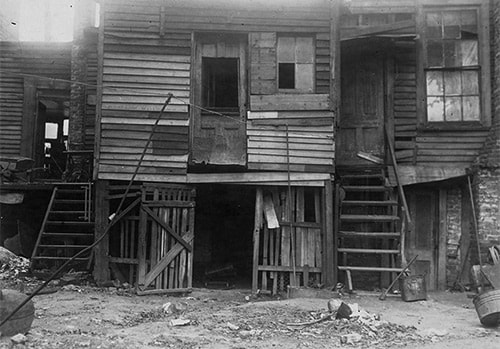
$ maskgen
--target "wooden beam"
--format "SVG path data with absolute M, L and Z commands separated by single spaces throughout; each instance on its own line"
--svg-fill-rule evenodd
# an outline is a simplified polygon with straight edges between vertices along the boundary
M 437 290 L 446 290 L 446 273 L 447 251 L 447 237 L 448 233 L 447 216 L 447 193 L 446 189 L 439 189 L 439 227 L 437 241 L 438 241 L 437 272 Z
M 105 8 L 105 4 L 101 4 L 99 18 L 99 27 L 97 47 L 97 80 L 96 97 L 95 120 L 95 125 L 94 129 L 95 133 L 94 148 L 93 171 L 93 178 L 94 180 L 98 178 L 101 143 L 101 118 L 102 114 L 103 80 L 104 45 L 104 26 Z
M 330 73 L 330 82 L 329 95 L 330 109 L 334 114 L 337 124 L 339 119 L 340 82 L 340 18 L 340 10 L 339 1 L 334 1 L 330 0 Z
M 383 34 L 391 31 L 395 31 L 412 27 L 415 28 L 416 24 L 415 20 L 405 20 L 407 21 L 402 21 L 380 25 L 358 28 L 348 32 L 341 32 L 341 40 L 344 41 L 366 36 L 370 36 L 379 34 Z
M 99 180 L 95 182 L 95 239 L 100 238 L 105 232 L 107 228 L 109 220 L 108 221 L 109 213 L 109 202 L 106 198 L 108 193 L 109 186 L 107 181 Z M 98 284 L 110 280 L 109 259 L 108 260 L 109 248 L 109 238 L 104 238 L 98 245 L 94 247 L 94 259 L 95 263 L 94 265 L 93 276 L 97 283 Z
M 323 252 L 325 255 L 324 259 L 325 263 L 322 267 L 323 273 L 323 282 L 326 287 L 333 286 L 335 285 L 337 277 L 337 271 L 336 259 L 335 257 L 337 248 L 336 243 L 336 238 L 334 230 L 334 201 L 333 189 L 331 180 L 325 181 L 324 198 L 324 210 L 325 212 L 324 217 L 325 223 L 324 225 L 325 229 L 323 233 L 324 240 L 323 243 Z
M 193 173 L 187 174 L 187 183 L 252 183 L 261 184 L 259 183 L 286 182 L 288 179 L 288 174 L 285 172 L 256 172 L 252 173 L 207 173 L 201 174 Z M 290 180 L 295 182 L 308 181 L 322 181 L 330 179 L 330 173 L 290 173 Z
M 258 288 L 258 278 L 259 256 L 259 245 L 260 231 L 262 224 L 263 198 L 263 192 L 262 188 L 257 188 L 256 192 L 255 207 L 254 227 L 253 238 L 253 249 L 252 284 L 252 293 L 256 293 Z

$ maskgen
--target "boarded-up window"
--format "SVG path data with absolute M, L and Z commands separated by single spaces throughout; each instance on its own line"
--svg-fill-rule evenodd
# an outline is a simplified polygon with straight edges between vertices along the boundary
M 281 92 L 314 93 L 314 41 L 313 37 L 307 36 L 278 36 L 278 43 L 277 55 L 278 67 L 278 87 Z
M 427 122 L 447 122 L 480 121 L 480 90 L 479 85 L 480 67 L 478 49 L 479 45 L 478 30 L 478 21 L 477 10 L 468 10 L 444 11 L 433 11 L 425 13 L 425 55 L 427 106 Z

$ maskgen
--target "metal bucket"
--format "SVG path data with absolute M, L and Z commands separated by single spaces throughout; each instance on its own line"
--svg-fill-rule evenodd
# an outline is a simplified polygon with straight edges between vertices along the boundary
M 402 299 L 407 302 L 422 300 L 426 300 L 427 296 L 426 285 L 424 275 L 416 275 L 412 276 L 403 277 L 399 280 L 400 282 L 400 288 Z
M 480 321 L 484 326 L 491 327 L 497 326 L 500 322 L 500 290 L 492 290 L 483 293 L 475 297 L 473 301 L 476 311 L 479 317 Z

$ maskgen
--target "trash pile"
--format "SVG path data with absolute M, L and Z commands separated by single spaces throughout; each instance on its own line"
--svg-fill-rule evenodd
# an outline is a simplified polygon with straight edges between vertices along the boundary
M 28 272 L 29 266 L 29 260 L 23 257 L 16 255 L 5 248 L 0 246 L 0 280 L 4 285 L 4 283 L 9 284 L 14 282 L 19 279 L 19 276 L 23 275 Z
M 163 308 L 164 312 L 164 321 L 170 317 L 169 326 L 200 325 L 206 329 L 227 337 L 232 337 L 238 340 L 250 339 L 255 340 L 264 340 L 279 336 L 294 337 L 302 342 L 306 348 L 308 341 L 313 342 L 319 339 L 331 341 L 336 344 L 347 345 L 366 346 L 371 348 L 404 345 L 410 342 L 428 342 L 430 338 L 419 333 L 415 327 L 400 325 L 382 320 L 378 314 L 373 314 L 359 307 L 358 303 L 350 304 L 346 303 L 339 299 L 330 299 L 327 305 L 327 309 L 316 311 L 308 311 L 292 308 L 270 307 L 249 303 L 231 308 L 231 312 L 223 311 L 204 314 L 191 309 L 187 303 L 174 304 L 166 303 Z

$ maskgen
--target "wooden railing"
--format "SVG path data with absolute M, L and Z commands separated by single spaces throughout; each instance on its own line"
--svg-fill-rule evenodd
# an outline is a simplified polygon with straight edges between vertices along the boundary
M 45 213 L 37 239 L 35 246 L 32 253 L 32 258 L 30 263 L 32 263 L 33 259 L 36 255 L 37 250 L 41 240 L 41 237 L 47 223 L 55 198 L 58 188 L 54 187 L 47 209 Z
M 400 245 L 402 264 L 405 265 L 406 263 L 404 251 L 405 241 L 406 234 L 408 229 L 408 225 L 412 222 L 406 198 L 403 187 L 401 181 L 396 158 L 395 153 L 394 146 L 390 138 L 390 134 L 387 123 L 385 126 L 385 131 L 388 148 L 389 148 L 390 158 L 394 171 L 395 179 L 398 190 L 399 197 L 401 201 L 401 214 Z

